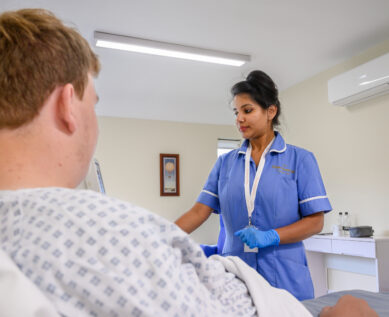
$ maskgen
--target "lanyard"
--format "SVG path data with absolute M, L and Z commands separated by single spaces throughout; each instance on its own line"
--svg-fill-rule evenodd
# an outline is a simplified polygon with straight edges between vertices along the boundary
M 244 184 L 246 204 L 248 212 L 249 226 L 251 226 L 251 218 L 254 208 L 254 204 L 256 196 L 258 184 L 265 164 L 265 157 L 274 141 L 274 137 L 273 139 L 265 149 L 261 156 L 252 187 L 251 194 L 249 189 L 250 177 L 250 161 L 251 157 L 252 147 L 250 141 L 245 156 L 245 180 Z

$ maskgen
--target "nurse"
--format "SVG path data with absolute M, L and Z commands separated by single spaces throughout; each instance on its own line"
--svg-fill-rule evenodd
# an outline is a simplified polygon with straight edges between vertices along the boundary
M 287 290 L 300 300 L 313 298 L 314 292 L 302 240 L 321 231 L 324 223 L 324 213 L 332 209 L 328 199 L 316 159 L 312 153 L 294 145 L 286 144 L 280 133 L 273 129 L 279 125 L 280 106 L 277 87 L 271 78 L 263 72 L 257 70 L 250 73 L 246 80 L 236 83 L 231 89 L 237 126 L 245 140 L 240 148 L 220 156 L 214 166 L 203 189 L 194 206 L 177 220 L 176 224 L 189 233 L 199 227 L 213 212 L 221 214 L 224 225 L 220 233 L 226 237 L 219 239 L 217 253 L 226 256 L 230 255 L 239 257 L 256 270 L 273 286 Z

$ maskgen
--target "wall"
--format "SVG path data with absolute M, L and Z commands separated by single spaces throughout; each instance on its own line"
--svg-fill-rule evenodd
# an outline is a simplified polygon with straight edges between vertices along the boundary
M 106 189 L 108 194 L 144 207 L 172 221 L 176 219 L 193 205 L 203 186 L 213 165 L 217 158 L 217 138 L 232 138 L 239 139 L 240 135 L 233 123 L 233 116 L 231 116 L 232 126 L 203 124 L 193 124 L 161 121 L 100 117 L 98 118 L 100 134 L 95 157 L 99 160 Z M 159 153 L 180 154 L 180 189 L 181 195 L 177 197 L 160 197 L 160 176 Z M 212 215 L 207 222 L 192 234 L 193 238 L 201 243 L 216 243 L 219 230 L 218 216 Z
M 339 107 L 329 104 L 327 98 L 327 82 L 330 78 L 379 56 L 389 51 L 389 40 L 364 53 L 282 92 L 281 101 L 284 107 L 284 134 L 286 141 L 313 151 L 318 161 L 329 197 L 335 212 L 330 213 L 326 217 L 325 231 L 330 230 L 330 225 L 336 222 L 336 212 L 341 211 L 349 211 L 351 215 L 352 225 L 372 225 L 375 231 L 375 235 L 389 235 L 389 123 L 389 95 L 385 95 L 360 104 L 344 107 Z

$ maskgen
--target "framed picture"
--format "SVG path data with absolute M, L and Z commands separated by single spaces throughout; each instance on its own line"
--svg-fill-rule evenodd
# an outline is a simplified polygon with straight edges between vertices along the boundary
M 160 196 L 179 196 L 180 192 L 179 181 L 179 154 L 160 154 Z

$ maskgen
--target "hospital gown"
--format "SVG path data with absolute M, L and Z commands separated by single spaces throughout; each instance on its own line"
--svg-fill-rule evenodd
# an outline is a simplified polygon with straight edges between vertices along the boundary
M 230 273 L 226 273 L 220 262 L 206 259 L 200 247 L 175 225 L 160 217 L 134 205 L 90 191 L 81 191 L 59 188 L 42 188 L 11 191 L 0 191 L 0 246 L 12 259 L 26 276 L 37 285 L 63 316 L 254 316 L 256 311 L 244 283 Z

